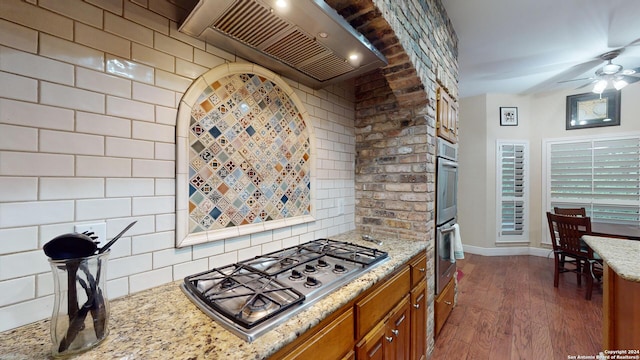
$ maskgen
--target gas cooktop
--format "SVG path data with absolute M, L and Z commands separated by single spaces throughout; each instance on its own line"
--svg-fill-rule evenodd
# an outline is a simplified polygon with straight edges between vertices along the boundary
M 388 254 L 377 249 L 328 239 L 319 239 L 307 243 L 277 251 L 233 264 L 186 277 L 181 287 L 185 294 L 204 312 L 228 330 L 250 342 L 355 278 L 387 260 Z

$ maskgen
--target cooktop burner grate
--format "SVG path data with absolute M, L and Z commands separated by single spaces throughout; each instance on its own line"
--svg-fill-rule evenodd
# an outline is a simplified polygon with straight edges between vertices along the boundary
M 193 275 L 185 278 L 185 286 L 203 302 L 231 320 L 244 326 L 250 328 L 262 322 L 291 307 L 304 301 L 305 296 L 296 290 L 280 283 L 274 278 L 266 276 L 262 273 L 242 265 L 235 264 Z

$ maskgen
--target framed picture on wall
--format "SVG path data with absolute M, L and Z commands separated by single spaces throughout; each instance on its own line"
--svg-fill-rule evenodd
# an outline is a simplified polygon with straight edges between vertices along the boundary
M 518 118 L 517 107 L 500 107 L 500 125 L 503 126 L 517 126 L 518 124 Z
M 610 126 L 620 126 L 620 91 L 608 91 L 601 94 L 589 93 L 567 96 L 566 105 L 566 130 Z

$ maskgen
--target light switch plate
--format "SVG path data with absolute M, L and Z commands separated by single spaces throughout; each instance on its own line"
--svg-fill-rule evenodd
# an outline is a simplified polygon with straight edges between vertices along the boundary
M 74 231 L 78 233 L 86 232 L 92 232 L 99 237 L 95 240 L 100 242 L 100 245 L 104 245 L 106 242 L 106 222 L 101 223 L 85 224 L 81 224 L 75 225 Z

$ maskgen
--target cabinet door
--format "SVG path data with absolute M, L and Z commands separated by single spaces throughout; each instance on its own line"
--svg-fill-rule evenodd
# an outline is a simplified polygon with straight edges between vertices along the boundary
M 385 338 L 385 324 L 381 322 L 372 330 L 357 344 L 356 348 L 357 360 L 385 360 L 384 352 L 386 339 Z
M 439 87 L 437 90 L 436 128 L 437 132 L 437 136 L 441 137 L 453 143 L 457 143 L 457 108 L 454 101 L 445 90 Z
M 410 344 L 411 336 L 409 296 L 408 294 L 395 309 L 387 321 L 386 326 L 385 340 L 387 341 L 385 351 L 385 360 L 404 360 L 410 358 Z
M 426 360 L 427 335 L 427 304 L 426 281 L 422 280 L 411 292 L 411 346 L 412 360 Z
M 442 292 L 435 300 L 434 312 L 435 314 L 435 336 L 437 336 L 448 317 L 450 313 L 453 308 L 453 304 L 455 291 L 454 282 L 452 277 L 449 282 L 445 287 Z

